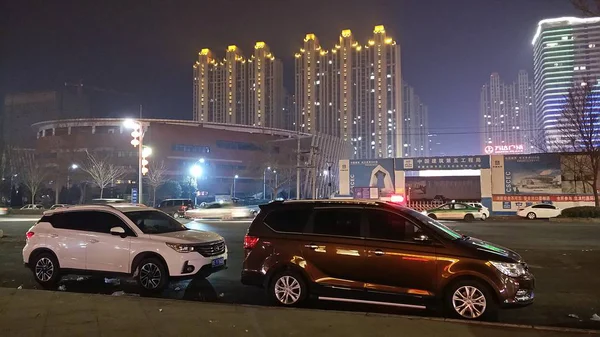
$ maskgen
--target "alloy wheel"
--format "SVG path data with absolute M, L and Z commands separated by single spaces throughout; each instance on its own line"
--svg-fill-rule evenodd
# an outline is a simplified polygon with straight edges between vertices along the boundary
M 462 286 L 455 291 L 452 297 L 452 304 L 455 311 L 462 317 L 469 319 L 475 319 L 481 317 L 484 313 L 487 306 L 487 302 L 484 294 L 477 288 L 473 286 Z
M 302 294 L 301 286 L 299 282 L 294 277 L 287 275 L 281 277 L 276 281 L 274 289 L 275 291 L 275 296 L 280 303 L 287 305 L 291 305 L 297 302 L 300 298 Z
M 161 279 L 161 273 L 160 269 L 156 264 L 152 263 L 145 263 L 140 269 L 140 281 L 143 287 L 150 290 L 155 289 L 159 286 Z
M 45 282 L 49 281 L 52 277 L 54 273 L 54 265 L 52 261 L 48 258 L 47 257 L 43 257 L 37 261 L 35 268 L 35 272 L 36 276 L 40 281 Z

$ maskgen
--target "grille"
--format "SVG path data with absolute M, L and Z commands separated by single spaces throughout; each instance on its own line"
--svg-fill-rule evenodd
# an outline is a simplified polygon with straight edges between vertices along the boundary
M 221 240 L 221 241 L 214 242 L 206 244 L 195 245 L 194 250 L 201 254 L 201 255 L 205 257 L 209 257 L 219 255 L 224 253 L 225 251 L 225 242 Z

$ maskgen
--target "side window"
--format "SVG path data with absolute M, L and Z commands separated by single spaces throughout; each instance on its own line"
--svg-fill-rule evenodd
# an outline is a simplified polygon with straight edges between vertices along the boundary
M 459 210 L 463 210 L 467 208 L 464 204 L 454 204 L 454 209 Z
M 112 227 L 123 227 L 128 235 L 134 235 L 131 229 L 119 218 L 115 215 L 106 212 L 88 211 L 75 212 L 69 212 L 54 214 L 52 217 L 52 223 L 53 227 L 57 228 L 83 231 L 109 234 Z
M 314 214 L 313 229 L 313 233 L 327 235 L 338 236 L 361 237 L 361 212 L 356 210 L 340 209 L 324 209 L 322 210 L 316 210 Z
M 388 212 L 376 210 L 368 210 L 367 217 L 369 224 L 369 238 L 399 241 L 411 241 L 419 231 L 419 228 L 401 216 Z
M 275 231 L 281 232 L 302 233 L 308 220 L 310 213 L 310 209 L 302 207 L 303 208 L 284 208 L 272 211 L 264 219 L 265 224 Z
M 439 208 L 439 209 L 444 210 L 448 210 L 450 209 L 450 205 L 444 205 L 440 207 Z
M 542 205 L 535 205 L 533 206 L 531 207 L 533 208 L 543 208 Z
M 167 200 L 166 206 L 169 207 L 174 206 L 174 202 L 173 200 L 169 200 L 168 202 Z

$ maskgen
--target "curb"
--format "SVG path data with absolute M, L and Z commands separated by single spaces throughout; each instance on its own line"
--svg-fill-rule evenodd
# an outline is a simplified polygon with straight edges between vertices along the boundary
M 581 223 L 600 223 L 600 218 L 549 218 L 550 222 L 565 223 L 576 223 L 574 222 Z
M 478 321 L 468 321 L 457 319 L 430 317 L 391 314 L 381 313 L 359 312 L 303 308 L 292 308 L 229 303 L 207 302 L 197 302 L 198 305 L 216 305 L 248 308 L 260 310 L 293 310 L 308 311 L 331 312 L 348 315 L 385 317 L 394 318 L 401 318 L 409 320 L 417 320 L 441 322 L 445 322 L 457 324 L 483 326 L 495 327 L 502 328 L 534 330 L 551 332 L 572 333 L 582 335 L 600 335 L 600 330 L 583 329 L 519 324 Z M 111 295 L 82 293 L 73 293 L 35 289 L 24 289 L 18 290 L 10 288 L 1 288 L 6 290 L 11 294 L 18 292 L 51 292 L 55 295 L 64 294 L 70 294 L 88 297 L 112 297 Z M 176 303 L 183 302 L 180 300 L 167 299 L 151 297 L 127 297 L 127 299 L 135 301 L 146 301 Z M 189 301 L 182 301 L 184 302 L 189 303 Z

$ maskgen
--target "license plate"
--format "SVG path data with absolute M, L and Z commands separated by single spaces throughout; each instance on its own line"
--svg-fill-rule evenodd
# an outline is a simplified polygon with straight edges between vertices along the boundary
M 212 267 L 218 267 L 224 265 L 225 260 L 223 259 L 225 258 L 219 258 L 212 260 Z

